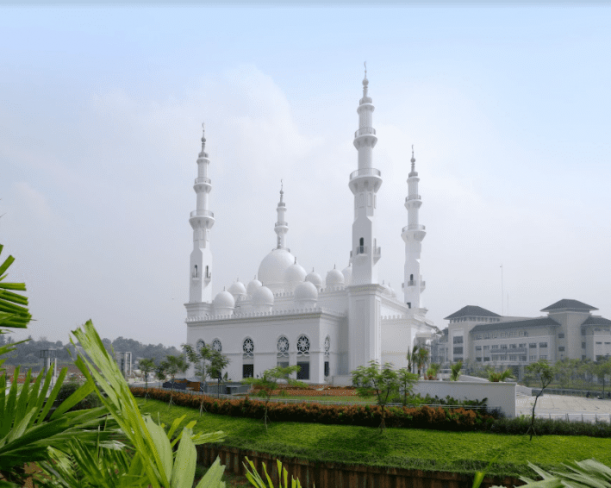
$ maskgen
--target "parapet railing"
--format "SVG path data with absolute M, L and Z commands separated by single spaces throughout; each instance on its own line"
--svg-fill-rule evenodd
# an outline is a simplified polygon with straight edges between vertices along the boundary
M 364 127 L 355 131 L 355 138 L 360 136 L 363 135 L 376 135 L 376 131 L 374 128 L 370 127 Z
M 190 217 L 200 217 L 205 216 L 214 217 L 214 213 L 212 211 L 206 210 L 196 210 L 191 212 L 190 213 Z
M 381 171 L 377 169 L 373 168 L 362 168 L 355 171 L 350 174 L 350 180 L 351 180 L 357 177 L 366 176 L 374 176 L 381 177 Z

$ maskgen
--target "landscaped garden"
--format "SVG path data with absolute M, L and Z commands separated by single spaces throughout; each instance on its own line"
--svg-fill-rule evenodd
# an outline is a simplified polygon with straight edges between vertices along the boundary
M 186 421 L 196 421 L 194 432 L 208 432 L 222 430 L 225 435 L 223 445 L 262 452 L 284 457 L 297 457 L 317 461 L 470 473 L 483 469 L 496 458 L 488 470 L 490 474 L 505 476 L 532 475 L 528 462 L 547 468 L 576 460 L 594 458 L 607 465 L 611 464 L 611 439 L 580 436 L 564 436 L 550 435 L 535 437 L 531 443 L 526 435 L 504 435 L 476 432 L 449 432 L 419 429 L 388 428 L 381 434 L 377 428 L 342 425 L 327 425 L 292 422 L 269 422 L 267 432 L 261 420 L 204 413 L 201 418 L 197 409 L 172 405 L 156 400 L 140 401 L 141 411 L 166 424 L 171 424 L 174 419 L 186 415 Z

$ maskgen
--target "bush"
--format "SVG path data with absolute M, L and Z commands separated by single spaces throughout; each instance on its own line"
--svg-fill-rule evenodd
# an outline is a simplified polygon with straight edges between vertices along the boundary
M 386 407 L 386 426 L 400 428 L 417 428 L 456 431 L 486 430 L 488 425 L 495 421 L 495 417 L 486 411 L 476 411 L 463 408 L 452 409 L 424 406 L 422 407 Z M 331 424 L 379 427 L 381 420 L 381 408 L 376 405 L 323 405 L 316 403 L 269 403 L 268 408 L 268 416 L 271 421 Z M 247 398 L 231 400 L 223 400 L 204 396 L 204 406 L 209 413 L 259 419 L 264 418 L 265 402 Z M 198 395 L 173 392 L 173 404 L 199 409 L 202 398 Z M 148 389 L 148 396 L 156 400 L 169 401 L 170 392 L 159 389 Z M 143 388 L 132 388 L 133 395 L 143 397 L 147 391 Z
M 59 405 L 77 390 L 82 385 L 79 382 L 72 380 L 65 383 L 61 386 L 56 399 L 56 404 Z M 102 405 L 100 400 L 95 392 L 92 392 L 80 402 L 73 407 L 70 411 L 88 409 L 98 407 Z

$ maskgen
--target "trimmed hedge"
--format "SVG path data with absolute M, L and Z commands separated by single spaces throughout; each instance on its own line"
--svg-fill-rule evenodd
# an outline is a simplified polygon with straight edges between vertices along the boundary
M 495 420 L 494 416 L 487 412 L 460 408 L 454 409 L 434 408 L 424 406 L 415 408 L 399 407 L 386 407 L 386 427 L 431 429 L 453 431 L 463 431 L 488 430 Z M 271 421 L 315 423 L 377 427 L 381 424 L 381 408 L 376 405 L 323 405 L 316 403 L 295 403 L 289 404 L 270 402 L 268 406 L 268 416 Z M 264 417 L 265 401 L 252 400 L 248 397 L 232 400 L 216 399 L 204 395 L 204 405 L 208 413 L 260 419 Z M 202 396 L 174 392 L 172 396 L 175 405 L 199 409 Z M 160 389 L 148 389 L 148 396 L 156 400 L 169 401 L 171 392 Z M 146 392 L 145 388 L 131 388 L 133 396 L 144 397 Z

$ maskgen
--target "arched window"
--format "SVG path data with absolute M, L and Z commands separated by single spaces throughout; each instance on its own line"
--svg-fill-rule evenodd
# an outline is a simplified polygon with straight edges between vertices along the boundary
M 310 380 L 309 368 L 310 370 L 310 341 L 306 335 L 300 335 L 297 341 L 297 364 L 300 368 L 300 370 L 297 374 L 297 379 L 302 380 Z
M 410 275 L 410 281 L 414 282 L 413 281 L 414 279 L 413 276 L 415 275 L 411 274 Z
M 325 358 L 324 363 L 324 376 L 329 378 L 330 374 L 330 338 L 328 335 L 325 339 L 324 348 L 325 352 L 324 353 Z
M 196 265 L 194 265 L 193 278 L 198 278 L 198 266 Z
M 212 343 L 212 349 L 218 352 L 222 352 L 222 344 L 220 340 L 218 339 L 214 339 Z
M 248 337 L 243 340 L 243 378 L 248 378 L 254 376 L 254 341 Z
M 283 335 L 278 338 L 277 345 L 277 367 L 289 367 L 289 350 L 290 344 L 288 339 Z
M 196 347 L 198 350 L 206 346 L 206 344 L 204 340 L 203 339 L 199 339 L 196 344 Z

